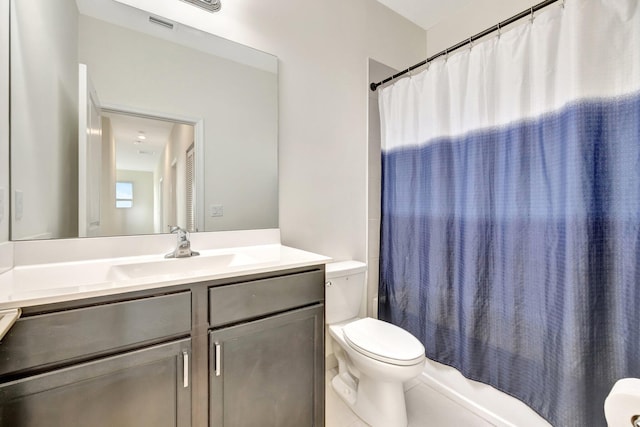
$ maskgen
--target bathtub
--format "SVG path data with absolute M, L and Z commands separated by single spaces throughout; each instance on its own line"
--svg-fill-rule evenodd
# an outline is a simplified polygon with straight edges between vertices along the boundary
M 458 370 L 443 364 L 427 359 L 424 370 L 419 378 L 421 382 L 467 409 L 490 423 L 500 427 L 552 427 L 549 423 L 521 401 L 498 390 L 491 386 L 465 378 Z

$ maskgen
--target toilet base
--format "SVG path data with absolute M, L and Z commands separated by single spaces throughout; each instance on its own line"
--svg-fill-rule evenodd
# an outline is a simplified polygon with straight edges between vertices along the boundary
M 337 394 L 351 407 L 355 406 L 356 400 L 356 396 L 357 390 L 356 385 L 354 380 L 350 378 L 344 378 L 339 374 L 335 375 L 331 381 L 332 387 Z
M 329 325 L 329 332 L 335 341 L 334 351 L 338 364 L 338 374 L 332 378 L 332 386 L 336 392 L 359 417 L 373 427 L 407 427 L 407 418 L 403 383 L 416 377 L 421 373 L 424 367 L 424 356 L 413 365 L 399 365 L 383 362 L 363 354 L 353 349 L 346 341 L 343 334 L 343 325 L 339 324 Z
M 374 381 L 365 376 L 361 376 L 357 385 L 352 378 L 344 378 L 344 375 L 338 374 L 331 381 L 333 389 L 351 408 L 359 417 L 373 427 L 407 427 L 407 419 L 403 383 L 391 383 Z

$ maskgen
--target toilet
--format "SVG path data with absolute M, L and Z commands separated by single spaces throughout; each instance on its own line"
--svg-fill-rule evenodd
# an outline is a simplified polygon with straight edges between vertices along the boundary
M 423 370 L 425 362 L 425 349 L 421 342 L 410 333 L 395 325 L 368 317 L 362 318 L 358 317 L 365 290 L 365 278 L 366 264 L 354 260 L 326 264 L 326 293 L 325 297 L 326 321 L 333 343 L 334 353 L 338 361 L 338 374 L 330 381 L 334 390 L 360 418 L 373 427 L 407 427 L 407 418 L 403 383 L 418 376 Z

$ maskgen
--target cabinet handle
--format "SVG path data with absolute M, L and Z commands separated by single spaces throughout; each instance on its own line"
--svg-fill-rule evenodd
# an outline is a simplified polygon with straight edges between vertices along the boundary
M 215 374 L 216 376 L 220 376 L 221 372 L 221 346 L 217 341 L 215 344 Z
M 183 354 L 183 388 L 188 388 L 189 386 L 189 355 L 187 351 L 183 351 L 182 356 Z

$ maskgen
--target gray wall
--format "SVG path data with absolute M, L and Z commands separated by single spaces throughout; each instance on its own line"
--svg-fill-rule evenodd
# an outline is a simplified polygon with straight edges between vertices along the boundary
M 399 69 L 423 59 L 426 51 L 425 31 L 373 0 L 358 0 L 351 2 L 329 0 L 325 2 L 278 0 L 257 3 L 247 8 L 238 3 L 225 4 L 225 13 L 212 15 L 201 12 L 186 3 L 164 0 L 134 0 L 125 2 L 277 55 L 280 61 L 279 88 L 279 150 L 280 224 L 284 243 L 330 255 L 337 259 L 367 259 L 367 144 L 368 58 L 373 58 Z
M 124 0 L 124 2 L 276 55 L 279 59 L 279 155 L 280 225 L 283 243 L 331 256 L 336 260 L 351 259 L 366 260 L 367 222 L 367 141 L 368 57 L 398 68 L 421 61 L 426 53 L 426 32 L 374 0 L 297 0 L 274 0 L 267 2 L 251 2 L 251 8 L 242 2 L 226 2 L 222 13 L 206 14 L 186 3 L 167 0 Z
M 21 165 L 12 168 L 12 185 L 15 190 L 22 190 L 24 199 L 22 219 L 12 221 L 12 239 L 43 237 L 52 238 L 77 236 L 78 133 L 77 129 L 78 117 L 77 11 L 74 0 L 18 0 L 13 3 L 18 19 L 12 19 L 11 26 L 12 49 L 11 68 L 11 111 L 12 165 Z
M 0 243 L 5 242 L 9 239 L 9 170 L 8 164 L 9 150 L 9 51 L 9 26 L 4 24 L 0 26 L 0 198 L 2 198 L 2 206 L 0 206 Z M 4 23 L 9 22 L 9 0 L 0 0 L 0 22 Z M 4 262 L 0 258 L 0 271 L 4 270 L 3 269 Z
M 205 217 L 205 231 L 244 229 L 276 228 L 278 224 L 277 165 L 277 75 L 165 41 L 85 16 L 80 16 L 79 60 L 88 66 L 94 85 L 102 103 L 181 117 L 202 118 L 204 122 L 205 206 L 220 204 L 224 206 L 224 217 Z

